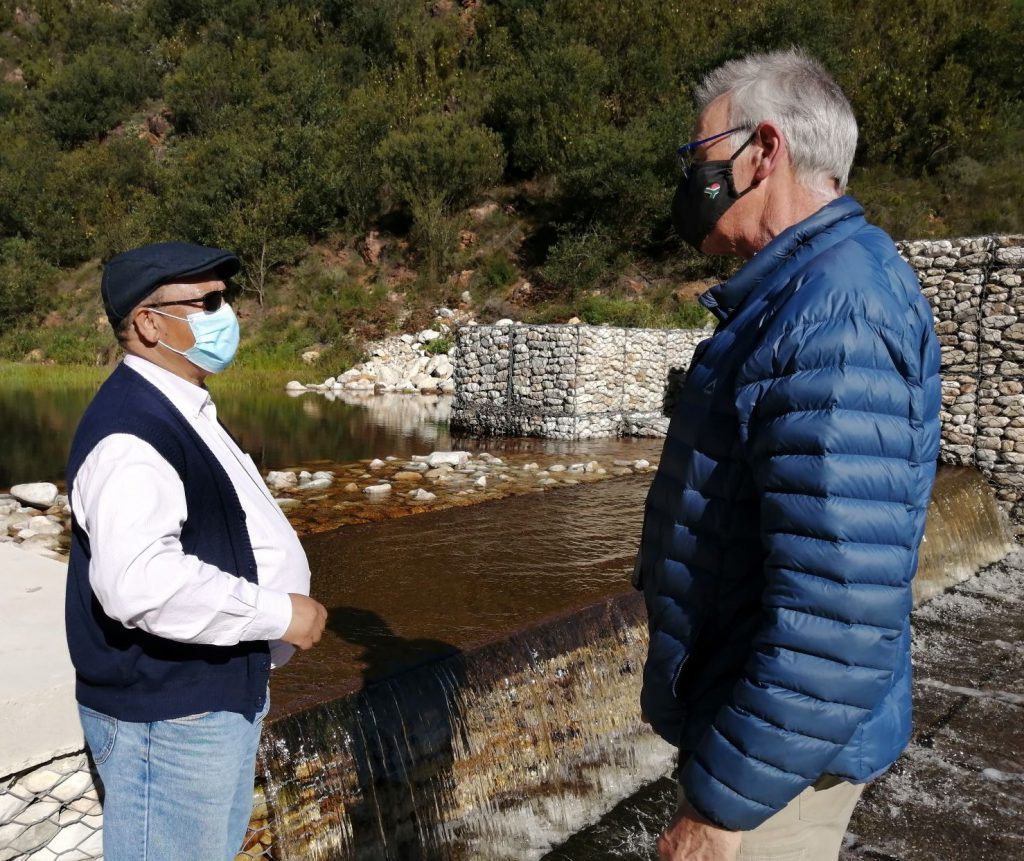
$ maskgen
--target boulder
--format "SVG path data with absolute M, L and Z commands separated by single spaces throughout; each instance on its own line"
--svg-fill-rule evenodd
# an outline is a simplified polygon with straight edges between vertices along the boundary
M 419 502 L 428 502 L 436 499 L 436 495 L 433 493 L 422 488 L 419 488 L 409 493 L 409 497 L 413 500 Z
M 267 485 L 274 491 L 278 491 L 296 487 L 298 483 L 298 477 L 294 472 L 286 471 L 271 471 L 267 473 L 266 481 Z
M 46 509 L 55 503 L 58 493 L 58 488 L 54 484 L 46 482 L 39 482 L 14 485 L 9 491 L 14 498 L 23 504 L 35 508 Z
M 35 516 L 30 518 L 27 527 L 38 535 L 60 535 L 64 531 L 61 525 L 44 516 Z
M 307 387 L 302 383 L 296 380 L 292 380 L 287 383 L 285 387 L 286 391 L 302 392 L 307 390 Z
M 425 329 L 418 333 L 417 340 L 421 343 L 429 343 L 441 337 L 441 333 L 438 331 L 430 329 Z
M 309 350 L 302 353 L 300 358 L 304 364 L 313 364 L 318 361 L 321 355 L 320 351 L 316 350 Z
M 390 493 L 392 489 L 391 485 L 387 483 L 383 483 L 381 484 L 370 485 L 362 489 L 363 493 L 371 497 L 371 498 L 383 496 Z
M 438 451 L 432 453 L 428 456 L 427 463 L 430 468 L 435 469 L 441 466 L 446 465 L 454 467 L 462 467 L 469 461 L 469 453 L 464 451 L 454 451 L 442 452 Z

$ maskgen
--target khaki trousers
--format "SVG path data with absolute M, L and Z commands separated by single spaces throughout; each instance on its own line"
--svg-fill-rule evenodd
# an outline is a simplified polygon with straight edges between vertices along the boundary
M 805 790 L 786 806 L 755 829 L 744 833 L 737 861 L 837 861 L 843 838 L 854 809 L 864 789 L 865 784 L 854 784 L 826 775 Z

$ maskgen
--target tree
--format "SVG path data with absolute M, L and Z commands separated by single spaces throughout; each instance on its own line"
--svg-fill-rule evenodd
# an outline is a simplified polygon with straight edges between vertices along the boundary
M 465 205 L 483 189 L 497 182 L 504 167 L 504 151 L 496 134 L 483 126 L 472 125 L 462 116 L 431 113 L 414 118 L 408 128 L 392 132 L 379 146 L 378 155 L 383 164 L 384 176 L 398 200 L 408 205 L 413 215 L 418 243 L 425 253 L 428 277 L 432 283 L 438 281 L 439 271 L 452 247 L 456 230 L 451 216 L 454 209 Z

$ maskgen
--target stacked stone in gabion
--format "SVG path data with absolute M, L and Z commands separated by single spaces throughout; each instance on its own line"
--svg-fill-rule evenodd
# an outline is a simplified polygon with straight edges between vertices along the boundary
M 454 354 L 456 391 L 452 421 L 454 428 L 482 435 L 498 434 L 539 436 L 566 439 L 614 436 L 621 434 L 659 435 L 665 432 L 666 387 L 670 379 L 689 363 L 694 347 L 709 334 L 706 330 L 648 330 L 565 325 L 547 326 L 470 327 L 459 330 Z M 502 352 L 512 357 L 505 363 Z
M 998 236 L 962 239 L 900 243 L 900 251 L 918 273 L 923 292 L 931 303 L 941 348 L 942 391 L 942 462 L 956 465 L 976 465 L 991 479 L 998 497 L 1020 521 L 1024 516 L 1024 293 L 1020 290 L 1024 259 L 1024 237 Z
M 36 861 L 83 861 L 102 858 L 102 814 L 96 786 L 85 753 L 79 753 L 56 759 L 42 766 L 6 779 L 0 787 L 0 858 Z
M 991 476 L 999 499 L 1013 506 L 1017 519 L 1024 517 L 1024 384 L 1024 293 L 1020 288 L 1024 269 L 1024 237 L 997 237 L 981 310 L 981 382 L 979 391 L 977 461 Z

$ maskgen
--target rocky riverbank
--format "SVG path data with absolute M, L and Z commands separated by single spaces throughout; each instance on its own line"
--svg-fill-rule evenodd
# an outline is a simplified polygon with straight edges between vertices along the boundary
M 586 460 L 532 451 L 508 453 L 501 458 L 487 452 L 437 451 L 404 458 L 392 456 L 343 464 L 319 463 L 325 468 L 300 468 L 269 471 L 264 478 L 275 500 L 301 535 L 321 532 L 349 524 L 380 521 L 428 510 L 462 506 L 505 497 L 654 471 L 658 463 L 652 457 L 626 458 L 602 454 Z M 25 549 L 51 558 L 65 559 L 70 545 L 71 514 L 67 499 L 55 483 L 18 484 L 0 495 L 0 542 L 12 542 Z

